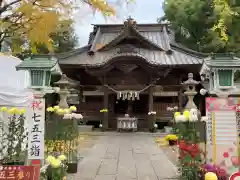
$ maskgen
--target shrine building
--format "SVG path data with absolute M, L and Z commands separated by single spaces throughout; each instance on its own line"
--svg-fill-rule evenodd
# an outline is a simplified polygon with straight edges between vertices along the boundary
M 177 44 L 174 40 L 174 35 L 170 30 L 167 24 L 138 24 L 133 19 L 129 18 L 122 24 L 96 24 L 90 34 L 88 44 L 85 46 L 68 53 L 60 54 L 57 56 L 60 67 L 63 73 L 69 78 L 79 82 L 82 97 L 78 105 L 78 109 L 82 114 L 89 124 L 96 122 L 103 123 L 107 129 L 117 129 L 117 118 L 127 114 L 138 119 L 138 130 L 143 130 L 148 128 L 148 112 L 152 111 L 156 111 L 156 123 L 168 123 L 172 118 L 172 113 L 167 111 L 167 107 L 173 107 L 177 106 L 180 111 L 184 106 L 187 99 L 182 95 L 184 90 L 181 83 L 188 79 L 188 73 L 193 73 L 195 80 L 200 81 L 199 73 L 206 55 L 184 48 Z M 195 99 L 196 104 L 200 110 L 204 110 L 204 97 L 197 95 Z M 103 115 L 99 110 L 108 108 L 108 112 Z M 197 87 L 198 91 L 202 87 Z

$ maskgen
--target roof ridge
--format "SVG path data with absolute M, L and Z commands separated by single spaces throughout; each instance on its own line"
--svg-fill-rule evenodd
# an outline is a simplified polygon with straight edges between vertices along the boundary
M 123 25 L 123 29 L 120 33 L 119 35 L 109 42 L 98 49 L 94 50 L 96 51 L 94 52 L 102 50 L 107 47 L 111 45 L 111 44 L 115 45 L 117 44 L 125 38 L 129 36 L 131 34 L 129 33 L 132 29 L 133 33 L 134 31 L 138 37 L 140 37 L 149 44 L 158 49 L 162 51 L 165 51 L 164 48 L 161 47 L 157 44 L 156 44 L 150 40 L 140 34 L 138 30 L 136 28 L 136 21 L 132 20 L 134 19 L 129 18 L 128 20 L 127 18 L 127 22 L 126 20 Z
M 55 54 L 55 56 L 59 59 L 65 59 L 74 55 L 82 53 L 88 50 L 89 50 L 89 49 L 92 45 L 93 44 L 89 44 L 81 47 L 68 52 L 66 52 Z

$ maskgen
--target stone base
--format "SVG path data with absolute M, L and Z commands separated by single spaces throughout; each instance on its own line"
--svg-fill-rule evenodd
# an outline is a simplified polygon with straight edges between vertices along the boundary
M 89 125 L 79 125 L 78 128 L 80 132 L 92 132 L 94 127 L 95 126 Z

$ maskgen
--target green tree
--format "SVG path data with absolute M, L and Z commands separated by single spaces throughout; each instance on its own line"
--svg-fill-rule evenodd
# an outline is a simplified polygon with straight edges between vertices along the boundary
M 165 0 L 164 5 L 165 17 L 171 24 L 171 28 L 175 31 L 175 35 L 176 41 L 183 44 L 188 47 L 198 51 L 207 52 L 214 52 L 239 51 L 239 45 L 237 42 L 238 37 L 237 32 L 237 28 L 240 22 L 239 20 L 239 16 L 230 16 L 228 12 L 225 16 L 222 15 L 222 6 L 217 4 L 211 4 L 216 1 L 196 0 Z M 231 11 L 237 11 L 238 6 L 235 3 L 235 8 L 232 4 Z M 221 21 L 222 17 L 229 17 L 228 20 Z M 225 37 L 223 31 L 226 31 L 227 35 L 227 40 L 222 37 Z M 215 28 L 221 26 L 221 28 Z

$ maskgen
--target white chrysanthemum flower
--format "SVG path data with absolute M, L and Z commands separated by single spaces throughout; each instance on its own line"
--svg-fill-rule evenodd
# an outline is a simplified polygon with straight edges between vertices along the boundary
M 73 114 L 64 114 L 63 119 L 72 119 L 73 118 Z

